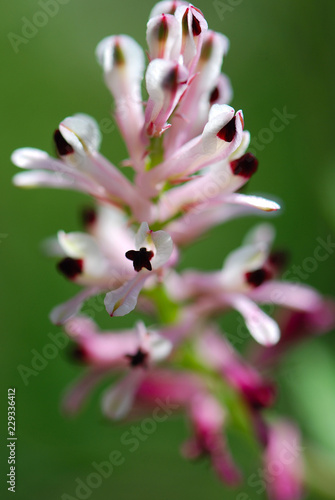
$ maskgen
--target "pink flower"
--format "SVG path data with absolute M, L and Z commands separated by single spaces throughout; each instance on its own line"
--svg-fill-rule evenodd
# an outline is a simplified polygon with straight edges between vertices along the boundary
M 68 321 L 65 325 L 65 330 L 77 344 L 74 354 L 83 362 L 91 367 L 89 374 L 69 391 L 64 402 L 65 411 L 72 413 L 78 410 L 91 387 L 98 380 L 112 371 L 129 371 L 127 375 L 105 392 L 102 405 L 104 413 L 110 418 L 117 419 L 124 417 L 130 410 L 137 388 L 147 371 L 154 365 L 165 359 L 171 353 L 172 343 L 155 331 L 147 330 L 143 323 L 138 323 L 134 330 L 118 332 L 107 332 L 103 334 L 99 332 L 93 321 L 84 317 L 77 317 Z
M 145 377 L 139 387 L 137 393 L 137 405 L 156 406 L 158 401 L 167 401 L 169 405 L 173 405 L 178 409 L 184 409 L 190 422 L 193 435 L 182 447 L 183 454 L 189 459 L 193 459 L 203 456 L 209 457 L 214 470 L 222 480 L 231 485 L 236 485 L 241 479 L 240 474 L 231 457 L 228 446 L 223 434 L 226 415 L 222 407 L 218 402 L 207 390 L 200 378 L 177 372 L 164 372 L 160 371 Z
M 221 480 L 232 486 L 239 484 L 241 480 L 241 474 L 234 463 L 225 440 L 222 433 L 226 415 L 221 406 L 213 397 L 207 394 L 200 394 L 192 398 L 189 410 L 191 423 L 194 430 L 194 437 L 190 438 L 183 446 L 183 452 L 186 457 L 193 459 L 203 455 L 208 455 L 214 470 Z
M 302 486 L 304 469 L 302 453 L 303 449 L 300 440 L 300 434 L 297 428 L 289 422 L 285 421 L 279 421 L 269 426 L 269 439 L 264 456 L 264 464 L 266 472 L 267 487 L 270 500 L 298 500 L 303 498 L 303 490 Z
M 217 370 L 221 375 L 231 386 L 239 391 L 243 396 L 248 405 L 253 409 L 257 410 L 271 406 L 274 402 L 275 398 L 275 388 L 274 383 L 267 380 L 237 352 L 225 337 L 213 328 L 210 328 L 199 337 L 197 344 L 198 356 L 213 369 Z
M 287 308 L 305 312 L 319 310 L 323 302 L 322 296 L 308 286 L 287 283 L 274 280 L 279 271 L 278 264 L 273 258 L 270 250 L 274 234 L 271 226 L 264 224 L 257 227 L 247 235 L 244 245 L 230 254 L 225 260 L 221 271 L 209 273 L 203 273 L 195 271 L 186 271 L 180 276 L 172 274 L 168 282 L 170 294 L 181 300 L 188 300 L 193 297 L 198 302 L 198 307 L 206 317 L 232 308 L 238 311 L 244 318 L 247 327 L 254 339 L 261 344 L 268 346 L 278 343 L 280 336 L 280 330 L 278 324 L 269 316 L 260 309 L 257 304 L 277 304 Z

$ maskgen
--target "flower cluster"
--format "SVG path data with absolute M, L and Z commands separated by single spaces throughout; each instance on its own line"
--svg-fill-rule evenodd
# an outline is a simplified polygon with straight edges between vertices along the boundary
M 265 466 L 286 453 L 285 445 L 299 442 L 299 433 L 295 426 L 283 419 L 269 419 L 265 410 L 275 403 L 276 389 L 268 371 L 293 342 L 307 335 L 327 331 L 334 322 L 333 306 L 310 287 L 280 281 L 279 276 L 285 263 L 285 254 L 271 250 L 275 230 L 266 222 L 251 230 L 239 248 L 226 256 L 222 269 L 214 272 L 180 271 L 178 265 L 181 251 L 214 226 L 240 216 L 277 211 L 280 207 L 276 202 L 257 196 L 239 192 L 258 169 L 258 161 L 248 150 L 251 135 L 244 128 L 243 113 L 228 105 L 233 93 L 229 80 L 221 71 L 222 61 L 230 45 L 226 37 L 209 29 L 201 10 L 183 1 L 162 1 L 153 8 L 147 25 L 148 63 L 146 69 L 143 49 L 127 35 L 112 36 L 101 40 L 96 52 L 107 85 L 114 99 L 115 118 L 128 150 L 129 158 L 122 163 L 133 168 L 132 180 L 99 153 L 101 134 L 94 119 L 81 113 L 65 118 L 54 133 L 57 159 L 38 149 L 20 148 L 12 154 L 13 164 L 27 170 L 14 176 L 14 183 L 21 187 L 42 186 L 71 189 L 90 194 L 96 206 L 83 211 L 85 232 L 61 232 L 47 244 L 49 253 L 59 257 L 58 269 L 67 278 L 82 287 L 78 295 L 52 309 L 51 321 L 62 326 L 75 344 L 73 352 L 88 368 L 86 375 L 68 391 L 63 406 L 69 414 L 78 411 L 93 387 L 111 373 L 120 377 L 103 395 L 102 410 L 107 417 L 114 420 L 132 417 L 157 407 L 157 400 L 169 401 L 179 411 L 184 411 L 190 423 L 191 436 L 181 450 L 189 459 L 207 455 L 219 478 L 231 485 L 237 484 L 242 476 L 229 448 L 226 432 L 242 419 L 244 428 L 248 428 L 260 445 Z M 297 452 L 281 462 L 279 473 L 267 468 L 269 497 L 275 500 L 299 500 L 302 491 L 303 463 L 300 448 L 296 446 Z M 233 336 L 220 331 L 216 318 L 233 309 L 241 315 L 250 334 L 259 345 L 248 361 L 234 347 Z M 110 331 L 103 333 L 85 311 L 84 301 L 105 293 L 105 306 L 110 318 Z M 121 331 L 113 330 L 113 317 L 126 315 L 136 308 L 149 318 Z M 274 319 L 261 308 L 265 303 L 286 310 L 286 316 Z M 143 78 L 147 94 L 144 104 L 141 90 Z

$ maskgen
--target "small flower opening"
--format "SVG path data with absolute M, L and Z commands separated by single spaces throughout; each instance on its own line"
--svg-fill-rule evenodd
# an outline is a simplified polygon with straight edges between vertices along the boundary
M 152 270 L 152 266 L 150 260 L 153 258 L 154 254 L 152 251 L 148 251 L 145 247 L 141 247 L 140 250 L 133 250 L 127 251 L 125 255 L 127 259 L 133 261 L 133 266 L 135 270 L 135 271 L 140 272 L 143 267 L 150 271 Z

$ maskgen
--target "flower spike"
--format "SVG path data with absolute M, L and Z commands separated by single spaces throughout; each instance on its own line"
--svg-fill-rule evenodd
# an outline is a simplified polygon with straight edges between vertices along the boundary
M 244 129 L 244 113 L 229 106 L 233 93 L 229 78 L 220 70 L 230 46 L 226 36 L 209 29 L 203 14 L 197 7 L 185 1 L 163 0 L 152 9 L 147 25 L 147 62 L 143 50 L 133 38 L 123 34 L 108 36 L 97 45 L 96 54 L 106 84 L 112 95 L 114 116 L 129 155 L 121 164 L 125 173 L 99 153 L 103 136 L 95 119 L 82 113 L 68 116 L 53 128 L 54 156 L 33 147 L 17 149 L 12 155 L 12 162 L 24 171 L 14 176 L 14 184 L 21 187 L 49 187 L 75 190 L 94 199 L 80 213 L 81 230 L 62 230 L 45 242 L 43 248 L 48 255 L 57 258 L 57 270 L 79 290 L 75 295 L 51 310 L 50 320 L 63 328 L 70 341 L 70 358 L 84 367 L 87 372 L 69 388 L 63 402 L 63 411 L 70 416 L 80 410 L 95 387 L 106 379 L 113 379 L 102 394 L 101 409 L 107 419 L 114 421 L 143 418 L 143 429 L 149 414 L 157 423 L 178 412 L 184 414 L 191 433 L 180 449 L 186 459 L 206 459 L 220 480 L 232 487 L 242 484 L 243 472 L 237 463 L 236 442 L 230 439 L 237 431 L 251 443 L 264 467 L 264 484 L 269 500 L 301 500 L 308 472 L 304 467 L 304 448 L 296 425 L 277 415 L 276 367 L 290 348 L 305 339 L 324 333 L 335 326 L 335 301 L 324 297 L 310 286 L 281 280 L 280 276 L 286 264 L 286 249 L 273 249 L 275 230 L 268 220 L 280 210 L 280 202 L 243 191 L 257 179 L 258 160 L 250 149 L 251 133 Z M 239 247 L 231 251 L 229 238 L 223 227 L 218 247 L 222 252 L 223 268 L 204 271 L 188 268 L 184 247 L 197 245 L 199 239 L 212 228 L 238 217 L 262 215 L 266 221 L 249 231 Z M 150 324 L 139 321 L 127 328 L 117 328 L 135 308 Z M 217 323 L 234 310 L 236 327 L 222 331 Z M 96 322 L 106 309 L 111 328 L 102 332 Z M 214 266 L 214 254 L 206 248 L 200 268 Z M 271 177 L 269 167 L 260 163 L 260 167 Z

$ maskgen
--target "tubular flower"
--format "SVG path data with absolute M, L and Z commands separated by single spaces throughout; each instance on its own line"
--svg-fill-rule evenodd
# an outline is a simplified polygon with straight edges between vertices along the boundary
M 114 104 L 114 116 L 129 153 L 121 165 L 133 167 L 130 177 L 99 153 L 102 137 L 95 119 L 83 114 L 69 116 L 56 126 L 53 134 L 55 155 L 33 148 L 19 148 L 12 154 L 12 162 L 25 171 L 15 175 L 14 184 L 21 187 L 50 187 L 75 190 L 89 195 L 95 203 L 82 212 L 83 230 L 62 231 L 43 245 L 51 257 L 57 257 L 57 270 L 81 290 L 51 311 L 51 321 L 62 326 L 73 343 L 72 356 L 88 370 L 68 391 L 63 402 L 64 411 L 70 415 L 79 411 L 92 390 L 106 377 L 115 376 L 116 380 L 102 395 L 102 411 L 109 420 L 130 419 L 149 412 L 184 413 L 189 424 L 190 436 L 182 447 L 182 454 L 189 459 L 205 457 L 221 480 L 233 486 L 243 481 L 242 472 L 235 462 L 235 449 L 229 442 L 230 431 L 242 426 L 258 443 L 267 476 L 268 495 L 271 500 L 299 500 L 302 496 L 304 477 L 302 447 L 298 446 L 288 462 L 286 443 L 299 442 L 300 436 L 295 426 L 282 419 L 269 419 L 267 408 L 275 409 L 277 391 L 272 367 L 296 341 L 331 329 L 335 322 L 334 304 L 310 287 L 279 280 L 285 261 L 283 253 L 272 250 L 275 229 L 267 223 L 260 224 L 248 233 L 241 246 L 227 255 L 224 242 L 221 246 L 225 259 L 221 270 L 207 272 L 178 268 L 183 247 L 193 243 L 212 227 L 240 216 L 276 212 L 281 208 L 277 202 L 255 195 L 240 192 L 258 171 L 258 160 L 249 150 L 250 134 L 245 128 L 243 112 L 229 105 L 232 95 L 230 80 L 220 69 L 230 47 L 226 36 L 210 30 L 202 12 L 185 1 L 162 1 L 152 9 L 147 26 L 148 62 L 146 67 L 144 52 L 135 40 L 123 34 L 103 38 L 95 51 Z M 234 334 L 219 329 L 215 319 L 232 310 L 239 314 L 240 326 Z M 135 309 L 145 315 L 145 321 L 137 321 L 133 328 L 115 329 L 115 317 L 130 314 Z M 103 333 L 91 318 L 105 308 L 111 327 Z M 256 342 L 245 357 L 233 347 L 250 334 Z M 272 466 L 278 456 L 284 457 L 277 475 Z M 275 308 L 275 318 L 262 308 L 265 304 Z M 146 89 L 147 101 L 143 102 L 142 87 Z

